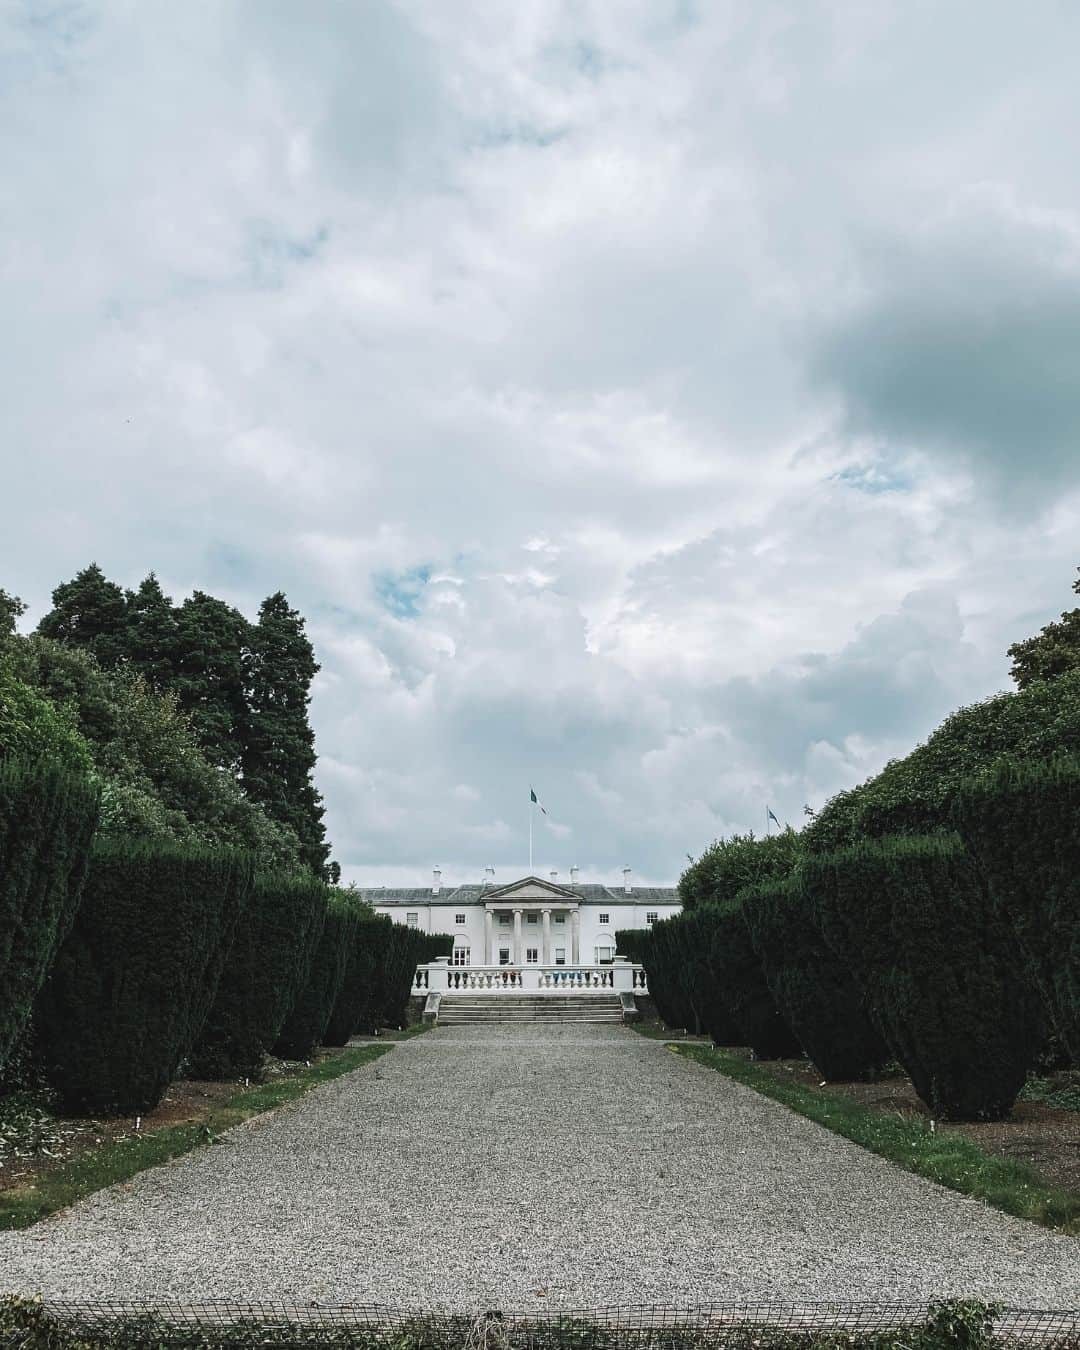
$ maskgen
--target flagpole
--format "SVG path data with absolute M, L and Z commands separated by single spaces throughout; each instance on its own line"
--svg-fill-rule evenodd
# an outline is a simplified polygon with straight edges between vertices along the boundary
M 533 869 L 533 818 L 534 814 L 533 807 L 534 803 L 532 789 L 530 789 L 529 818 L 529 874 L 532 875 Z

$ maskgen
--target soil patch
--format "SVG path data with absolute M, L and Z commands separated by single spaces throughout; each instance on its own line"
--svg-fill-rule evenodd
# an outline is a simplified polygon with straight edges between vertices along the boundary
M 1050 1183 L 1080 1192 L 1080 1112 L 1023 1100 L 1017 1102 L 1008 1120 L 996 1122 L 946 1122 L 935 1126 L 962 1134 L 989 1155 L 1030 1165 Z M 822 1084 L 819 1073 L 806 1060 L 756 1061 L 756 1066 L 782 1080 L 791 1081 L 819 1090 L 847 1096 L 872 1109 L 928 1119 L 929 1111 L 919 1099 L 909 1079 L 901 1073 L 872 1081 Z

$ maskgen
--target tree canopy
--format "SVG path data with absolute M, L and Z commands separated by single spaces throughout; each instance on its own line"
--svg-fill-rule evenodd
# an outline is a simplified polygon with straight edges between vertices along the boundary
M 1010 646 L 1007 653 L 1013 660 L 1011 673 L 1019 688 L 1024 689 L 1037 681 L 1051 680 L 1068 673 L 1080 670 L 1080 608 L 1062 613 L 1060 620 L 1045 626 L 1038 634 Z M 1073 584 L 1072 590 L 1080 596 L 1080 577 Z

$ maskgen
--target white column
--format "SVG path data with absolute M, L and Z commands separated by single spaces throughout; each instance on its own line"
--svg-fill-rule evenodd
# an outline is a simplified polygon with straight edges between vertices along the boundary
M 577 908 L 571 911 L 572 947 L 571 963 L 575 965 L 580 964 L 580 912 Z
M 547 965 L 551 964 L 551 909 L 543 909 L 542 914 L 542 964 Z
M 484 924 L 484 951 L 483 964 L 489 965 L 494 964 L 493 941 L 493 914 L 491 909 L 485 909 Z
M 514 916 L 513 964 L 518 965 L 522 963 L 522 909 L 514 909 Z

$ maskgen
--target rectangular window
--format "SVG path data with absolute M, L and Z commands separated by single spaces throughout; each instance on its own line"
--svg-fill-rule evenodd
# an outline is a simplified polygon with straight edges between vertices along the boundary
M 539 952 L 537 948 L 533 947 L 526 948 L 526 963 L 537 963 L 539 959 Z
M 511 919 L 511 915 L 508 913 L 499 913 L 499 922 L 501 926 L 509 926 Z
M 566 964 L 566 951 L 564 947 L 556 947 L 554 953 L 555 965 L 562 966 Z
M 459 925 L 464 925 L 466 922 L 466 913 L 455 913 L 455 923 Z
M 459 946 L 454 948 L 452 956 L 452 965 L 461 967 L 469 965 L 470 961 L 470 948 Z
M 412 927 L 418 927 L 418 912 L 407 912 L 406 919 L 407 926 Z
M 510 965 L 510 947 L 499 947 L 499 965 Z
M 612 946 L 597 946 L 595 949 L 595 958 L 596 964 L 607 964 L 612 963 L 614 952 Z
M 649 911 L 646 915 L 646 922 L 647 926 L 650 926 L 657 922 L 658 914 L 656 911 Z
M 599 923 L 602 925 L 608 925 L 610 922 L 610 917 L 609 913 L 599 913 Z
M 530 924 L 537 924 L 539 920 L 539 916 L 534 913 L 529 913 L 527 916 L 527 922 Z
M 555 917 L 555 924 L 565 924 L 565 914 L 556 914 Z

